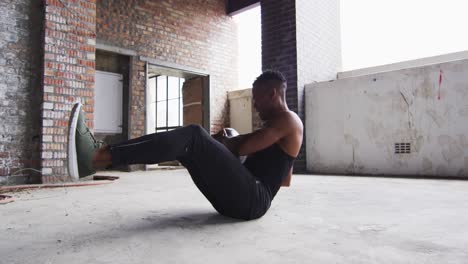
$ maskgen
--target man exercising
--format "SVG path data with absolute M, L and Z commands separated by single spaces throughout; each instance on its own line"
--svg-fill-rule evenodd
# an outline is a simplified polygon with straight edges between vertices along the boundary
M 195 184 L 203 194 L 220 214 L 234 218 L 249 220 L 259 218 L 267 212 L 274 197 L 283 183 L 291 175 L 293 163 L 299 152 L 303 136 L 303 124 L 297 115 L 288 108 L 285 97 L 287 86 L 286 80 L 280 72 L 266 70 L 254 81 L 252 90 L 254 106 L 265 124 L 263 128 L 251 133 L 229 138 L 224 130 L 212 137 L 200 126 L 192 125 L 166 132 L 147 135 L 117 144 L 104 146 L 96 140 L 84 123 L 84 114 L 79 103 L 75 104 L 70 121 L 69 152 L 68 159 L 70 176 L 81 177 L 91 175 L 98 170 L 122 165 L 139 164 L 154 164 L 166 161 L 177 160 L 186 167 Z M 248 156 L 243 165 L 238 157 L 244 155 Z

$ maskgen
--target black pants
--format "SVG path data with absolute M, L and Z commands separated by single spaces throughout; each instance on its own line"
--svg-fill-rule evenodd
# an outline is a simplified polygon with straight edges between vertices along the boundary
M 190 125 L 185 127 L 166 132 L 147 135 L 118 144 L 110 146 L 113 166 L 128 164 L 154 164 L 166 161 L 179 160 L 188 170 L 194 182 L 198 188 L 220 214 L 235 218 L 248 220 L 258 218 L 264 215 L 271 205 L 271 194 L 265 185 L 256 179 L 244 165 L 223 145 L 214 139 L 201 127 L 197 125 Z

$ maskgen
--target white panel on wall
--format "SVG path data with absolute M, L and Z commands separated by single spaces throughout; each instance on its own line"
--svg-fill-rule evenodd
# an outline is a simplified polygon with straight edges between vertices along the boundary
M 123 90 L 123 82 L 122 84 L 123 76 L 120 74 L 110 73 L 108 72 L 96 71 L 95 86 L 95 93 L 94 100 L 95 98 L 94 115 L 94 126 L 95 132 L 117 134 L 122 133 Z

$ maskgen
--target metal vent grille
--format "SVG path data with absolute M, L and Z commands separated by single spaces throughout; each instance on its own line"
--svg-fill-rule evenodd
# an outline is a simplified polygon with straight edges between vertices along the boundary
M 410 154 L 411 152 L 411 143 L 395 143 L 395 154 Z

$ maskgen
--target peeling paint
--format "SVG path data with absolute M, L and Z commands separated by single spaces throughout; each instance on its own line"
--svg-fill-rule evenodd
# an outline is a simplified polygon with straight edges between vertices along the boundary
M 463 134 L 459 135 L 458 136 L 458 144 L 464 148 L 468 148 L 468 139 L 467 135 Z
M 436 174 L 439 176 L 447 176 L 448 167 L 444 165 L 439 165 L 436 170 Z
M 356 148 L 359 147 L 359 140 L 349 134 L 346 134 L 345 133 L 344 138 L 346 144 L 350 144 L 352 147 L 352 162 L 346 167 L 348 167 L 348 171 L 353 173 L 353 174 L 355 173 L 356 163 Z
M 467 106 L 464 108 L 459 110 L 458 113 L 460 115 L 466 117 L 468 117 L 468 106 Z
M 426 157 L 424 157 L 422 163 L 423 171 L 428 172 L 428 171 L 432 171 L 432 165 L 433 167 L 431 160 Z
M 400 93 L 403 98 L 403 99 L 407 105 L 409 109 L 410 105 L 404 94 L 400 91 Z
M 468 83 L 464 82 L 458 82 L 454 84 L 455 89 L 454 89 L 458 96 L 464 97 L 468 97 Z
M 429 76 L 427 76 L 423 81 L 419 87 L 417 87 L 415 96 L 418 97 L 425 99 L 433 98 L 435 97 L 434 88 L 433 82 Z
M 424 143 L 424 137 L 420 135 L 421 136 L 417 136 L 415 140 L 413 140 L 414 143 L 412 151 L 413 153 L 418 152 L 419 152 L 421 148 Z
M 464 171 L 465 171 L 467 175 L 464 176 L 468 176 L 468 158 L 466 155 L 464 158 Z
M 359 140 L 354 137 L 353 136 L 349 134 L 346 134 L 344 135 L 345 143 L 350 144 L 354 147 L 358 147 L 359 145 Z
M 318 162 L 319 160 L 320 162 L 320 153 L 316 150 L 318 149 L 312 148 L 310 152 L 309 153 L 314 159 L 314 160 Z
M 14 160 L 12 157 L 10 152 L 9 151 L 7 156 L 6 154 L 7 157 L 2 157 L 2 159 L 0 159 L 0 168 L 4 170 L 5 175 L 1 175 L 4 176 L 11 175 L 11 169 L 13 165 L 14 161 Z
M 377 139 L 381 135 L 384 130 L 384 127 L 382 123 L 377 123 L 374 121 L 370 119 L 367 119 L 366 122 L 366 132 L 370 139 Z
M 441 100 L 441 88 L 443 80 L 443 71 L 442 69 L 438 70 L 440 71 L 439 76 L 438 91 L 438 100 Z
M 462 158 L 463 152 L 463 150 L 454 142 L 450 144 L 448 148 L 446 148 L 442 149 L 442 154 L 445 160 L 449 163 L 451 163 L 454 159 L 461 158 Z
M 438 141 L 440 145 L 446 145 L 450 144 L 453 140 L 450 136 L 446 135 L 442 135 L 438 137 Z
M 442 127 L 442 126 L 444 122 L 443 118 L 438 114 L 437 114 L 435 110 L 431 109 L 429 110 L 427 110 L 426 113 L 431 117 L 434 122 L 439 128 Z
M 400 168 L 407 168 L 409 165 L 407 161 L 405 161 L 398 160 L 395 165 Z
M 405 95 L 401 89 L 399 92 L 401 96 L 407 107 L 406 112 L 407 110 L 408 120 L 408 125 L 409 129 L 411 129 L 413 125 L 413 120 L 414 118 L 411 109 L 412 104 L 413 106 L 414 99 L 412 95 L 413 94 L 409 93 L 410 95 L 405 96 Z

